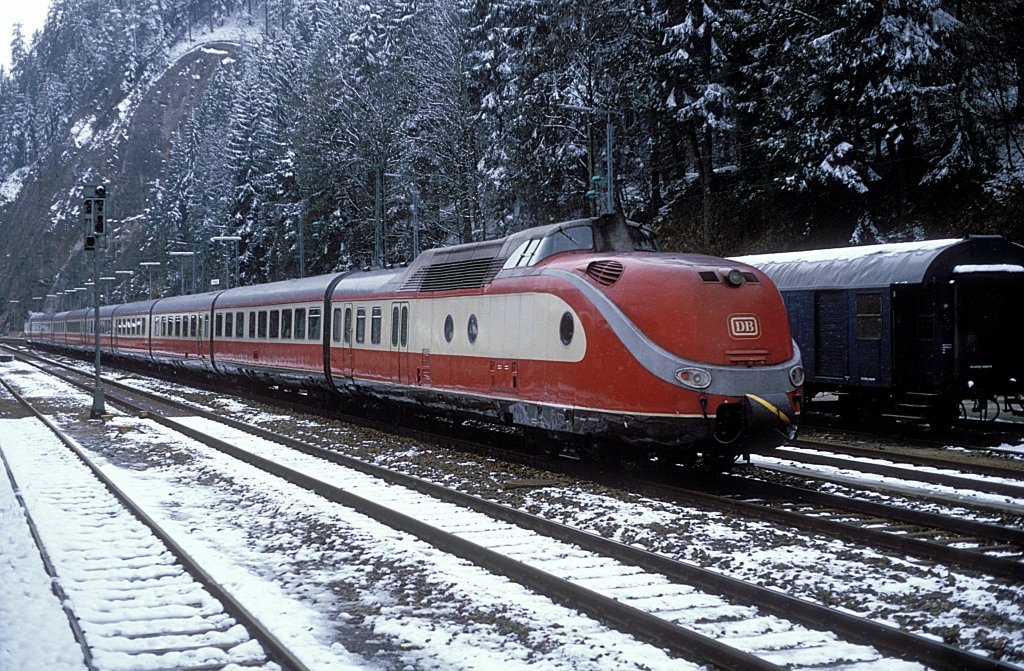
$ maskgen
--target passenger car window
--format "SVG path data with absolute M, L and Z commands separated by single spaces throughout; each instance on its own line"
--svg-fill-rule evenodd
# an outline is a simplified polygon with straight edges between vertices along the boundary
M 279 310 L 271 310 L 269 313 L 269 338 L 275 339 L 279 337 L 280 322 L 281 320 Z
M 292 336 L 292 318 L 293 314 L 291 309 L 285 309 L 281 311 L 281 339 L 290 339 Z
M 379 307 L 373 307 L 371 314 L 371 344 L 380 344 L 382 333 L 382 309 Z
M 268 311 L 259 311 L 257 319 L 257 338 L 267 338 L 268 316 Z
M 303 308 L 296 308 L 294 314 L 295 339 L 305 339 L 306 329 L 306 310 Z
M 332 315 L 332 340 L 337 343 L 341 341 L 341 310 L 340 308 L 334 308 Z
M 231 338 L 233 334 L 234 325 L 233 317 L 233 313 L 228 312 L 224 314 L 225 321 L 224 334 L 226 338 Z
M 358 308 L 356 315 L 356 343 L 362 344 L 365 340 L 366 320 L 366 312 L 365 308 Z
M 321 336 L 321 310 L 318 308 L 311 308 L 309 311 L 309 319 L 308 338 L 311 340 L 319 340 Z

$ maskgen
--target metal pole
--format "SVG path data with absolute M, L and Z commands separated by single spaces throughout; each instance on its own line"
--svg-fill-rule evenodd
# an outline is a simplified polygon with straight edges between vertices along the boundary
M 420 251 L 419 226 L 419 191 L 418 186 L 414 183 L 410 183 L 410 190 L 412 197 L 412 214 L 413 236 L 413 260 L 419 255 Z
M 606 115 L 606 178 L 607 182 L 606 187 L 606 214 L 614 214 L 614 194 L 613 155 L 613 131 L 612 114 L 609 110 Z
M 383 232 L 382 209 L 382 185 L 383 177 L 381 168 L 377 168 L 375 178 L 375 237 L 374 260 L 375 264 L 379 267 L 383 267 Z
M 299 272 L 300 278 L 304 278 L 305 261 L 304 238 L 304 223 L 301 216 L 297 219 L 298 237 L 299 265 Z
M 100 251 L 98 247 L 94 251 L 94 262 L 93 266 L 94 274 L 93 280 L 94 300 L 94 321 L 95 369 L 93 402 L 90 417 L 94 419 L 100 419 L 105 413 L 104 391 L 101 378 L 100 323 L 100 288 L 99 257 Z

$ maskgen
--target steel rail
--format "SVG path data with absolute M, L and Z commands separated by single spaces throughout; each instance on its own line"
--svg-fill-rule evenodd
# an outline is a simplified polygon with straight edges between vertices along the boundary
M 778 616 L 814 629 L 832 631 L 850 640 L 876 647 L 883 652 L 945 670 L 1010 670 L 1018 667 L 928 638 L 723 575 L 489 501 L 327 450 L 253 425 L 118 383 L 112 384 L 119 388 L 227 425 L 298 450 L 420 492 L 581 547 L 659 573 L 671 579 L 762 608 Z M 441 547 L 475 563 L 494 560 L 494 566 L 483 566 L 514 579 L 537 581 L 530 585 L 562 603 L 586 610 L 603 621 L 611 621 L 631 633 L 658 636 L 665 621 L 649 622 L 650 616 L 598 594 L 578 602 L 571 599 L 572 584 L 485 549 L 494 556 L 476 555 L 477 546 L 441 531 L 296 471 L 294 482 L 349 507 L 366 506 L 360 511 L 376 518 L 377 513 L 387 518 L 379 521 L 414 535 L 426 534 L 423 540 Z M 281 477 L 291 469 L 240 449 L 147 409 L 156 421 Z M 721 649 L 722 644 L 685 629 L 670 626 L 701 638 L 677 648 L 662 640 L 658 643 L 684 654 L 698 647 L 710 660 L 727 668 L 756 668 L 748 665 L 762 660 L 745 658 L 737 660 Z M 744 508 L 753 505 L 719 497 L 713 497 L 722 506 Z M 865 534 L 865 543 L 873 544 L 882 533 Z M 633 622 L 641 623 L 643 633 L 629 629 Z M 809 519 L 794 513 L 782 515 L 794 519 Z M 714 496 L 694 492 L 700 498 Z M 753 514 L 763 517 L 763 509 Z M 727 657 L 716 662 L 718 654 Z M 442 534 L 432 541 L 434 532 Z M 640 614 L 648 616 L 634 621 Z
M 75 441 L 1 378 L 0 380 L 17 401 L 37 418 L 67 447 L 78 457 L 122 504 L 157 536 L 190 573 L 216 598 L 221 601 L 227 611 L 240 623 L 250 630 L 271 657 L 284 668 L 294 671 L 311 671 L 311 669 L 253 614 L 222 586 L 165 530 L 105 474 Z M 86 389 L 89 385 L 75 384 Z
M 804 439 L 790 440 L 787 446 L 826 451 L 864 458 L 893 461 L 902 464 L 953 470 L 964 470 L 966 466 L 973 472 L 978 474 L 1009 479 L 1024 479 L 1024 469 L 1014 469 L 988 464 L 968 464 L 964 462 L 938 457 L 897 452 L 885 452 L 865 448 Z M 760 454 L 771 455 L 792 454 L 787 450 L 776 451 L 759 451 Z
M 752 497 L 785 499 L 911 524 L 929 527 L 941 531 L 948 531 L 975 538 L 1016 545 L 1024 549 L 1024 529 L 1015 528 L 930 512 L 913 510 L 798 487 L 733 475 L 728 477 L 721 489 L 731 493 Z
M 800 463 L 828 466 L 859 471 L 872 474 L 945 486 L 1024 499 L 1024 487 L 1000 482 L 993 482 L 940 473 L 934 473 L 903 467 L 869 463 L 822 455 L 785 451 L 770 454 L 774 458 L 793 460 Z M 772 469 L 772 464 L 758 465 L 756 466 Z

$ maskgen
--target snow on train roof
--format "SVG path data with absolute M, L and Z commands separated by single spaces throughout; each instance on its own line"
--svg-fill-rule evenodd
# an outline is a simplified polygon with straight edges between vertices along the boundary
M 966 243 L 962 238 L 896 243 L 734 257 L 733 260 L 757 267 L 768 275 L 780 290 L 809 288 L 887 286 L 894 284 L 921 282 L 932 263 L 938 255 L 957 244 Z

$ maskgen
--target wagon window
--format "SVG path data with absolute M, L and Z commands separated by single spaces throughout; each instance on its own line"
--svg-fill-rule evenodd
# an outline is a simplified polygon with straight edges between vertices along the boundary
M 345 307 L 344 327 L 343 331 L 345 344 L 351 344 L 352 330 L 352 307 Z
M 332 313 L 332 338 L 333 342 L 340 342 L 342 333 L 341 310 L 340 308 L 335 308 Z M 347 336 L 347 324 L 349 316 L 349 312 L 346 308 L 346 323 L 345 325 L 346 343 L 348 339 Z
M 144 336 L 146 335 L 147 325 L 147 321 L 143 319 L 140 323 L 141 330 L 140 335 Z
M 203 315 L 202 321 L 203 323 L 203 332 L 202 334 L 204 338 L 209 338 L 210 334 L 210 315 Z
M 309 317 L 308 338 L 311 340 L 319 340 L 321 336 L 321 310 L 318 308 L 311 308 L 309 311 Z
M 382 309 L 379 307 L 373 307 L 371 315 L 371 344 L 380 344 L 382 332 Z
M 233 313 L 228 312 L 224 314 L 224 336 L 227 338 L 231 338 L 233 333 L 234 325 Z
M 397 347 L 399 339 L 399 308 L 396 304 L 392 309 L 391 334 L 391 343 L 392 347 Z
M 267 338 L 268 316 L 268 311 L 259 311 L 257 318 L 257 338 Z
M 281 339 L 290 339 L 292 336 L 292 318 L 293 314 L 291 309 L 285 309 L 281 311 Z
M 235 312 L 235 337 L 240 338 L 244 337 L 244 312 Z
M 407 346 L 408 342 L 409 309 L 408 306 L 403 306 L 401 312 L 401 346 L 403 347 Z
M 275 339 L 279 337 L 280 321 L 280 310 L 271 310 L 269 313 L 269 338 Z
M 856 294 L 856 339 L 861 340 L 881 340 L 882 334 L 882 318 L 881 295 L 876 293 L 870 294 Z
M 255 311 L 250 311 L 248 314 L 248 338 L 256 338 L 256 315 Z
M 306 310 L 303 308 L 296 308 L 294 314 L 294 322 L 295 332 L 294 337 L 300 340 L 305 339 L 306 327 Z
M 174 316 L 174 331 L 173 335 L 176 337 L 181 337 L 182 331 L 182 316 Z
M 197 315 L 191 315 L 189 320 L 190 324 L 190 337 L 197 337 L 199 334 L 199 319 Z
M 366 319 L 366 312 L 365 308 L 358 308 L 356 316 L 356 342 L 361 344 L 365 341 Z

